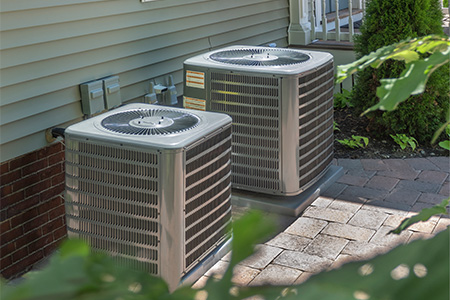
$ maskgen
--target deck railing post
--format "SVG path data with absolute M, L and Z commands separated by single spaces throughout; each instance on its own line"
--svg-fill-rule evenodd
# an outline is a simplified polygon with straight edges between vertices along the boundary
M 322 28 L 323 34 L 322 39 L 325 41 L 327 41 L 328 32 L 327 31 L 327 25 L 326 8 L 326 0 L 321 0 L 322 2 Z
M 349 41 L 352 42 L 353 40 L 354 29 L 353 18 L 353 13 L 352 0 L 348 0 L 349 20 L 348 18 L 349 26 Z
M 316 38 L 316 23 L 315 12 L 316 14 L 315 0 L 310 0 L 311 14 L 311 40 L 315 40 Z
M 338 41 L 340 41 L 340 27 L 339 10 L 339 0 L 335 0 L 336 13 L 335 24 L 335 28 L 336 36 L 335 40 Z

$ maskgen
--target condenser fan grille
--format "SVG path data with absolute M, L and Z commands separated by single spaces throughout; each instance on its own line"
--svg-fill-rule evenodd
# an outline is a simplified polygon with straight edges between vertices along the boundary
M 210 55 L 210 59 L 219 62 L 236 65 L 257 66 L 279 66 L 292 65 L 302 63 L 310 59 L 308 55 L 300 52 L 287 49 L 261 48 L 255 48 L 251 49 L 237 49 L 220 51 Z
M 101 125 L 106 129 L 118 133 L 133 135 L 164 135 L 182 132 L 193 128 L 197 126 L 200 120 L 197 116 L 187 112 L 159 109 L 140 109 L 134 110 L 126 111 L 111 115 L 102 120 Z

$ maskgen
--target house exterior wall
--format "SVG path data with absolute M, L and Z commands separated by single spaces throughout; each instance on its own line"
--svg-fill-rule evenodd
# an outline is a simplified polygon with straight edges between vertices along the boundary
M 11 277 L 24 270 L 47 253 L 35 254 L 34 242 L 45 250 L 46 245 L 59 241 L 64 235 L 61 230 L 64 212 L 61 208 L 63 201 L 60 194 L 63 190 L 63 144 L 59 142 L 50 145 L 45 138 L 45 130 L 56 127 L 64 127 L 83 120 L 79 84 L 113 75 L 119 76 L 122 102 L 142 102 L 148 92 L 150 81 L 172 75 L 179 95 L 182 94 L 182 69 L 184 60 L 200 53 L 232 44 L 262 45 L 273 42 L 282 47 L 287 46 L 287 28 L 289 24 L 289 0 L 163 0 L 142 3 L 138 0 L 67 0 L 53 1 L 1 0 L 0 86 L 0 131 L 1 195 L 1 225 L 2 243 L 0 268 L 4 276 Z M 18 242 L 23 236 L 34 237 L 33 242 Z M 51 229 L 43 229 L 50 222 L 55 222 Z M 13 207 L 22 207 L 15 215 Z M 48 234 L 53 233 L 49 240 L 44 239 Z M 19 262 L 21 267 L 12 267 Z M 54 156 L 55 148 L 59 154 Z

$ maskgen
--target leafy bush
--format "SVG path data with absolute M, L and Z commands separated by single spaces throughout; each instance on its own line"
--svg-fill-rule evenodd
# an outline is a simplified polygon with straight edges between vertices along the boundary
M 345 139 L 341 140 L 337 139 L 338 142 L 343 145 L 352 149 L 359 148 L 365 148 L 369 144 L 369 140 L 367 137 L 359 136 L 352 135 L 352 139 Z
M 341 109 L 354 106 L 350 103 L 351 96 L 351 92 L 345 89 L 343 89 L 342 93 L 338 93 L 334 94 L 334 108 L 338 108 Z
M 397 134 L 395 135 L 390 135 L 391 137 L 401 148 L 403 150 L 409 145 L 412 149 L 414 151 L 418 143 L 416 139 L 413 137 L 406 136 L 405 134 Z
M 358 57 L 367 55 L 381 47 L 395 43 L 408 38 L 443 33 L 441 25 L 442 15 L 438 0 L 372 0 L 367 3 L 365 16 L 360 30 L 362 35 L 355 35 L 355 50 Z M 449 104 L 449 69 L 448 65 L 436 71 L 430 78 L 425 92 L 419 95 L 412 96 L 406 101 L 398 106 L 397 110 L 390 112 L 375 111 L 369 114 L 370 123 L 369 128 L 374 136 L 387 137 L 388 134 L 395 134 L 401 132 L 411 136 L 415 136 L 420 143 L 428 142 L 441 123 L 445 122 Z M 379 101 L 376 95 L 376 90 L 380 85 L 380 79 L 398 77 L 405 68 L 405 62 L 391 60 L 376 69 L 372 68 L 366 68 L 358 73 L 352 95 L 351 103 L 361 112 L 374 105 Z

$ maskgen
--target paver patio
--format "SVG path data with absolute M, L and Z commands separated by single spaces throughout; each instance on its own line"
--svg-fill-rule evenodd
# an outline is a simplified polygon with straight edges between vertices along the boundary
M 315 273 L 339 267 L 348 262 L 367 259 L 387 252 L 400 244 L 404 244 L 419 238 L 430 238 L 450 225 L 449 215 L 435 216 L 428 221 L 413 225 L 399 235 L 387 235 L 388 232 L 398 226 L 403 219 L 416 213 L 422 209 L 440 203 L 444 197 L 450 196 L 450 159 L 446 157 L 432 157 L 428 158 L 398 159 L 381 160 L 377 159 L 336 159 L 334 164 L 344 167 L 344 175 L 324 192 L 298 217 L 278 216 L 282 230 L 263 244 L 257 246 L 255 254 L 235 267 L 233 281 L 237 286 L 270 284 L 275 285 L 298 284 L 306 280 Z M 229 253 L 194 284 L 194 288 L 201 288 L 209 277 L 219 277 L 226 271 L 230 256 Z M 240 207 L 234 207 L 235 216 L 241 215 L 247 209 Z

